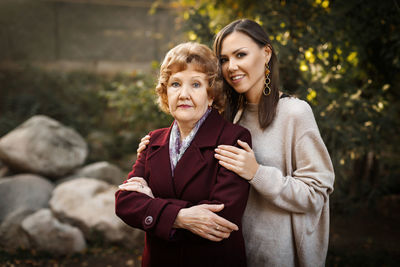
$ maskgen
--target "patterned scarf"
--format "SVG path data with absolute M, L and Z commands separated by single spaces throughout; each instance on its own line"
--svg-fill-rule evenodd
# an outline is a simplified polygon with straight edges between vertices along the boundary
M 187 137 L 181 142 L 181 137 L 180 133 L 179 128 L 176 121 L 174 121 L 171 131 L 169 142 L 169 151 L 171 168 L 172 172 L 172 177 L 174 174 L 174 170 L 178 162 L 183 155 L 186 150 L 190 145 L 196 134 L 198 130 L 202 124 L 208 116 L 211 111 L 211 108 L 208 108 L 205 113 L 196 124 Z

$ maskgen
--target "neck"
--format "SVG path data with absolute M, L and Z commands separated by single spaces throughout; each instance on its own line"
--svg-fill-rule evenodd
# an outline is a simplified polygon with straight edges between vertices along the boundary
M 183 141 L 190 133 L 194 127 L 195 125 L 196 124 L 192 125 L 190 123 L 186 124 L 187 123 L 181 123 L 177 121 L 178 127 L 180 134 L 181 141 Z
M 261 96 L 261 94 L 257 95 L 249 93 L 247 93 L 245 94 L 246 100 L 247 102 L 253 104 L 258 104 L 260 100 Z

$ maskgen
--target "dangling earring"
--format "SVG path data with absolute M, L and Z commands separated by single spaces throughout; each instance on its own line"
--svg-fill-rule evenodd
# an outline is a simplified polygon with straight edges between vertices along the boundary
M 270 71 L 268 65 L 268 63 L 265 63 L 265 80 L 264 84 L 265 84 L 263 91 L 263 94 L 266 96 L 270 95 L 271 91 L 270 85 L 271 81 L 269 77 Z

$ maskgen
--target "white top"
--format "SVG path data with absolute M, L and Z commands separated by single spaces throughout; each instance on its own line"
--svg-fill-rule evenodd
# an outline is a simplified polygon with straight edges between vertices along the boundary
M 261 165 L 252 181 L 249 198 L 243 219 L 243 232 L 246 244 L 247 261 L 249 267 L 272 266 L 324 266 L 328 247 L 329 229 L 329 194 L 333 192 L 334 174 L 333 167 L 327 150 L 320 135 L 315 119 L 310 106 L 306 102 L 293 97 L 287 97 L 279 100 L 276 116 L 272 124 L 263 131 L 259 126 L 258 117 L 258 108 L 256 104 L 247 104 L 239 123 L 251 132 L 253 148 L 257 161 Z

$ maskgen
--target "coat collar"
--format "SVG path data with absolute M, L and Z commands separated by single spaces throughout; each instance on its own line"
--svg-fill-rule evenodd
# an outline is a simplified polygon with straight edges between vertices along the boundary
M 212 111 L 199 129 L 195 137 L 191 143 L 195 142 L 198 147 L 205 147 L 214 146 L 217 144 L 217 140 L 224 126 L 224 119 L 219 115 L 218 110 L 212 109 Z M 172 128 L 173 122 L 168 130 L 163 132 L 150 146 L 164 146 L 169 144 L 169 136 Z

